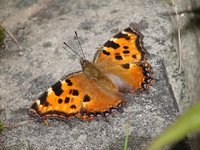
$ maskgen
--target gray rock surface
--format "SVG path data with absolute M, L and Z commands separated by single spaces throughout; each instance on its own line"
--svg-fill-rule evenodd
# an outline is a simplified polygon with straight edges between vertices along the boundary
M 177 108 L 171 87 L 167 80 L 165 69 L 162 59 L 157 56 L 152 56 L 150 60 L 155 72 L 155 78 L 157 81 L 148 93 L 139 96 L 135 96 L 130 94 L 126 95 L 129 104 L 124 109 L 123 113 L 116 114 L 116 116 L 108 118 L 108 122 L 104 121 L 105 120 L 86 122 L 82 122 L 76 119 L 70 120 L 65 123 L 57 121 L 50 121 L 50 127 L 36 121 L 30 121 L 30 118 L 27 113 L 27 107 L 31 102 L 28 97 L 29 93 L 36 93 L 32 91 L 35 87 L 41 87 L 41 80 L 50 85 L 46 80 L 51 76 L 40 77 L 33 81 L 34 83 L 40 85 L 35 85 L 31 82 L 31 87 L 23 90 L 21 98 L 17 98 L 14 93 L 7 101 L 12 101 L 15 97 L 16 101 L 15 104 L 10 104 L 12 109 L 5 109 L 9 112 L 6 113 L 7 121 L 14 123 L 18 123 L 16 127 L 6 131 L 3 137 L 5 138 L 5 145 L 9 147 L 11 144 L 28 143 L 31 148 L 36 149 L 106 149 L 115 146 L 119 141 L 123 144 L 118 145 L 118 149 L 122 149 L 125 135 L 125 129 L 128 127 L 130 137 L 142 140 L 138 140 L 131 144 L 132 145 L 140 147 L 144 146 L 149 140 L 160 132 L 173 120 L 174 120 L 177 114 Z M 143 141 L 139 146 L 138 141 Z M 37 94 L 40 88 L 36 88 Z M 20 106 L 21 103 L 26 103 L 22 106 Z
M 62 0 L 57 1 L 49 0 L 28 1 L 18 0 L 14 2 L 8 2 L 4 0 L 0 2 L 0 17 L 2 24 L 12 31 L 21 45 L 25 48 L 21 52 L 8 36 L 5 41 L 5 48 L 0 50 L 0 107 L 2 110 L 1 117 L 8 128 L 2 133 L 0 141 L 4 141 L 2 148 L 11 149 L 35 149 L 39 150 L 72 149 L 122 149 L 125 136 L 125 131 L 127 127 L 129 131 L 129 145 L 130 149 L 142 149 L 151 139 L 157 135 L 173 121 L 179 112 L 178 107 L 182 108 L 182 105 L 177 106 L 177 100 L 182 98 L 183 102 L 178 101 L 179 104 L 184 103 L 184 98 L 187 96 L 182 93 L 185 89 L 183 77 L 179 72 L 178 65 L 176 47 L 172 37 L 173 30 L 172 17 L 168 13 L 172 11 L 170 6 L 163 1 L 159 1 L 115 0 L 111 1 L 101 0 L 94 1 L 84 0 L 80 1 L 76 0 L 70 0 L 66 1 Z M 44 91 L 63 76 L 80 69 L 79 61 L 74 54 L 67 52 L 63 49 L 63 40 L 73 48 L 78 49 L 78 45 L 74 37 L 74 31 L 77 30 L 86 56 L 91 61 L 97 47 L 103 44 L 114 34 L 129 26 L 133 26 L 138 29 L 144 36 L 144 44 L 149 54 L 149 61 L 152 65 L 155 75 L 156 82 L 152 87 L 148 93 L 139 96 L 128 94 L 125 95 L 128 101 L 123 113 L 119 113 L 115 117 L 109 118 L 107 122 L 103 120 L 88 122 L 82 122 L 76 119 L 71 120 L 64 122 L 54 120 L 50 122 L 50 127 L 31 119 L 28 115 L 28 110 L 33 101 Z

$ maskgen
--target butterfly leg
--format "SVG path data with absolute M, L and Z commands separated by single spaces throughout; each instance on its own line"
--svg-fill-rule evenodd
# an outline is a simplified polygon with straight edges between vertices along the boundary
M 50 125 L 47 118 L 43 120 L 43 121 L 45 125 L 50 126 Z

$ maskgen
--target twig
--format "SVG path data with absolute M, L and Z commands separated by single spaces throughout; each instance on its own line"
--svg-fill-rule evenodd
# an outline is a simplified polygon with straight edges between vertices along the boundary
M 11 38 L 16 44 L 18 46 L 19 50 L 20 50 L 24 49 L 22 47 L 12 33 L 7 29 L 6 30 L 6 26 L 5 28 L 4 26 L 0 24 L 0 25 L 3 29 Z
M 181 43 L 181 39 L 180 26 L 180 22 L 178 13 L 177 8 L 175 2 L 175 0 L 172 0 L 172 5 L 173 5 L 176 17 L 177 31 L 178 39 L 177 48 L 178 52 L 179 66 L 179 70 L 181 73 L 182 67 L 182 58 Z

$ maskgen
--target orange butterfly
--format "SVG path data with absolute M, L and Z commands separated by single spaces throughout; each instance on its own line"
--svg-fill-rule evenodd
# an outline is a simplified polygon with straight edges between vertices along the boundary
M 89 62 L 88 60 L 81 58 L 82 71 L 68 75 L 65 80 L 59 81 L 52 86 L 37 99 L 32 105 L 30 111 L 31 112 L 42 118 L 59 118 L 68 119 L 72 117 L 77 117 L 83 120 L 90 120 L 99 117 L 105 117 L 120 108 L 127 102 L 122 95 L 121 92 L 135 93 L 135 92 L 148 90 L 150 86 L 154 81 L 152 75 L 153 75 L 151 66 L 147 61 L 147 55 L 146 51 L 143 47 L 142 34 L 134 30 L 129 27 L 114 36 L 101 47 L 96 53 L 93 62 Z

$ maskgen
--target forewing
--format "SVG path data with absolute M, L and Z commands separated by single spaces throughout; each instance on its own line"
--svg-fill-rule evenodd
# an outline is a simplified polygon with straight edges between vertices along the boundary
M 118 87 L 122 92 L 130 92 L 132 93 L 136 91 L 143 91 L 149 89 L 150 85 L 154 82 L 152 69 L 149 63 L 147 63 L 147 53 L 143 46 L 142 38 L 143 38 L 142 34 L 137 31 L 133 30 L 130 28 L 126 28 L 124 31 L 120 32 L 114 36 L 108 41 L 104 44 L 104 46 L 99 49 L 95 55 L 94 61 L 104 73 L 108 75 L 110 78 Z
M 134 62 L 139 62 L 143 61 L 147 59 L 147 55 L 146 51 L 143 46 L 143 42 L 142 41 L 143 37 L 141 33 L 137 31 L 133 30 L 129 27 L 130 28 L 126 28 L 124 31 L 120 32 L 114 36 L 104 44 L 102 48 L 95 54 L 94 62 L 97 63 L 103 63 L 107 62 L 109 63 L 120 64 Z
M 31 108 L 31 112 L 35 113 L 41 117 L 47 117 L 62 118 L 66 119 L 77 116 L 81 119 L 90 119 L 95 117 L 95 115 L 99 114 L 103 115 L 105 111 L 106 112 L 111 112 L 111 109 L 120 107 L 125 101 L 121 95 L 117 93 L 106 91 L 100 88 L 96 83 L 96 82 L 88 78 L 83 72 L 81 72 L 68 76 L 65 80 L 59 81 L 50 88 L 39 97 L 37 101 L 32 104 Z

